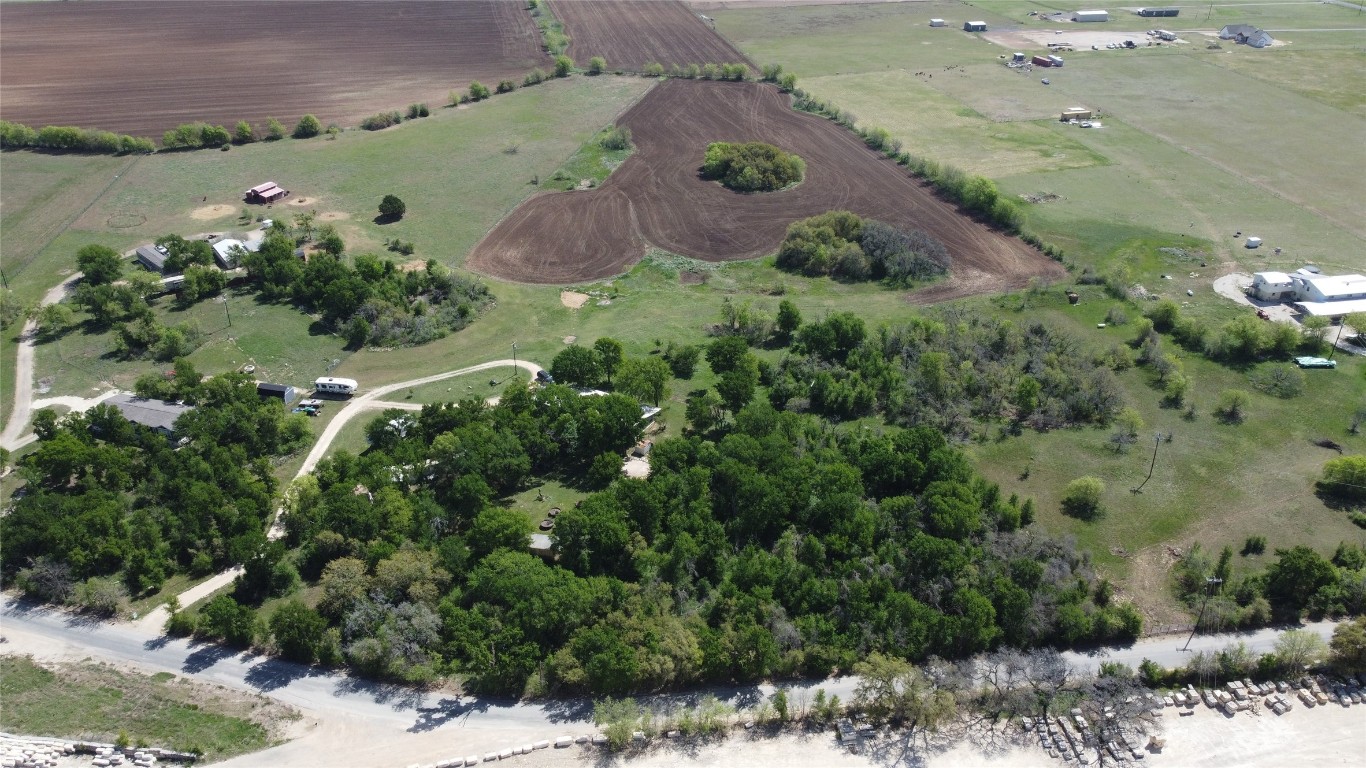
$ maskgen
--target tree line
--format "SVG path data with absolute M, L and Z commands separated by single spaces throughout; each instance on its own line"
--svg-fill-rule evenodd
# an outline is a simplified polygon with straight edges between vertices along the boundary
M 947 248 L 937 238 L 917 230 L 903 230 L 872 219 L 863 219 L 848 211 L 832 211 L 790 224 L 776 256 L 776 265 L 781 269 L 813 276 L 830 276 L 847 281 L 878 280 L 902 288 L 947 274 L 952 261 Z

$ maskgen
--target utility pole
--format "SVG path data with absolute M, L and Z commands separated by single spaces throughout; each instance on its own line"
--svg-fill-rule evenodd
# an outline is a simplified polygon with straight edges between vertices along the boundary
M 1163 436 L 1160 431 L 1155 434 L 1155 442 L 1153 455 L 1149 471 L 1143 482 L 1136 488 L 1132 489 L 1132 493 L 1139 493 L 1144 485 L 1149 481 L 1153 474 L 1158 450 L 1160 444 Z
M 1213 590 L 1214 585 L 1221 584 L 1223 580 L 1212 577 L 1206 577 L 1206 589 L 1199 616 L 1185 645 L 1182 650 L 1184 653 L 1188 648 L 1190 643 L 1198 629 L 1203 617 L 1208 600 Z
M 517 375 L 517 368 L 516 353 L 517 345 L 514 340 L 511 344 L 513 364 L 512 376 L 514 379 Z
M 232 327 L 232 322 L 230 313 L 228 296 L 226 291 L 223 296 L 223 301 L 225 308 L 225 312 L 227 319 L 228 327 Z

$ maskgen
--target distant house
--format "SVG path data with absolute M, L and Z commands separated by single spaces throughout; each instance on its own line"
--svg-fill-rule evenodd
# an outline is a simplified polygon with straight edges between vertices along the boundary
M 293 386 L 263 382 L 258 382 L 257 387 L 258 395 L 264 398 L 277 398 L 282 400 L 285 405 L 290 405 L 297 399 L 298 395 L 297 391 Z
M 987 32 L 987 24 L 983 21 L 968 21 L 964 23 L 963 30 L 971 32 Z
M 1268 33 L 1249 24 L 1231 24 L 1223 27 L 1219 33 L 1219 39 L 1232 40 L 1240 44 L 1245 44 L 1255 48 L 1263 48 L 1269 46 L 1274 42 L 1274 38 Z
M 1137 9 L 1136 14 L 1141 17 L 1175 17 L 1179 15 L 1179 9 L 1167 7 L 1165 8 L 1141 8 Z
M 287 196 L 290 192 L 279 187 L 274 181 L 261 184 L 247 190 L 244 194 L 244 201 L 251 203 L 270 203 L 282 199 Z
M 167 254 L 159 250 L 153 245 L 145 245 L 137 248 L 135 252 L 137 261 L 150 271 L 160 274 L 164 271 Z
M 1105 22 L 1109 20 L 1107 11 L 1103 10 L 1079 10 L 1073 13 L 1071 21 L 1076 22 Z
M 158 400 L 143 398 L 130 394 L 121 394 L 106 400 L 107 404 L 112 405 L 120 411 L 124 418 L 133 423 L 148 427 L 168 437 L 173 434 L 175 422 L 183 414 L 193 410 L 193 406 L 182 405 Z

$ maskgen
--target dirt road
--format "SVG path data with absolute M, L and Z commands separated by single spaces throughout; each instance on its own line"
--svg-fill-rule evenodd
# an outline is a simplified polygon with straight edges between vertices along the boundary
M 0 436 L 0 446 L 12 451 L 36 440 L 34 435 L 23 436 L 24 430 L 28 427 L 32 411 L 34 351 L 37 332 L 37 317 L 28 320 L 22 328 L 16 358 L 14 393 L 15 403 L 10 419 Z M 83 273 L 77 272 L 47 292 L 40 303 L 40 307 L 57 303 L 63 299 L 76 282 L 83 278 Z

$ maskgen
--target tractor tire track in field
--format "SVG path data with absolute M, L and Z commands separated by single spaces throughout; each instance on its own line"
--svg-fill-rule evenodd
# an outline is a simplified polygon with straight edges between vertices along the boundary
M 536 284 L 569 284 L 613 276 L 640 260 L 648 246 L 711 262 L 757 258 L 776 250 L 790 222 L 830 210 L 845 209 L 898 226 L 922 230 L 944 242 L 954 259 L 953 278 L 930 288 L 933 301 L 1023 287 L 1031 277 L 1056 278 L 1064 273 L 1062 266 L 1013 237 L 976 222 L 936 196 L 929 187 L 831 121 L 792 110 L 787 96 L 768 84 L 670 80 L 661 83 L 617 121 L 631 130 L 637 150 L 595 190 L 543 193 L 528 200 L 493 229 L 471 253 L 469 267 L 500 278 Z M 741 195 L 697 175 L 707 145 L 714 141 L 764 141 L 801 156 L 808 166 L 805 180 L 792 188 L 770 193 Z

